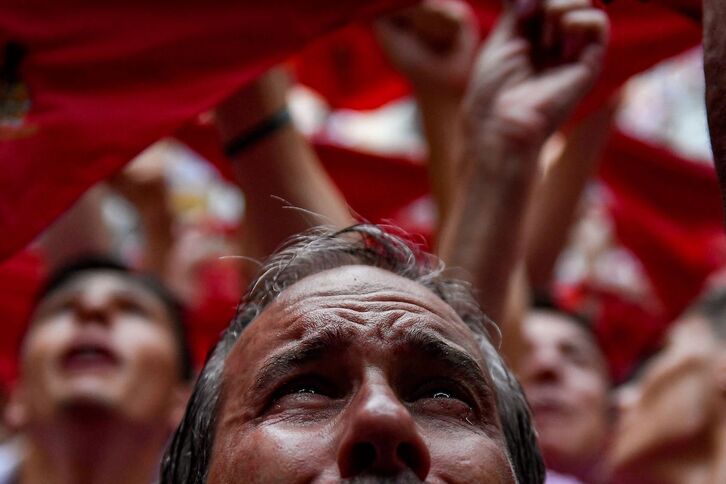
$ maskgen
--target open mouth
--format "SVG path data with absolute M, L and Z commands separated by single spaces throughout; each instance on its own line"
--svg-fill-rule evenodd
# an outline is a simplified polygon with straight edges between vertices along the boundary
M 65 352 L 62 358 L 61 363 L 62 368 L 67 371 L 75 371 L 102 370 L 115 367 L 119 365 L 120 361 L 116 354 L 106 345 L 101 343 L 83 342 L 74 345 Z
M 537 417 L 559 417 L 568 414 L 568 407 L 562 403 L 559 399 L 552 396 L 544 395 L 532 395 L 529 399 L 530 407 L 536 418 Z

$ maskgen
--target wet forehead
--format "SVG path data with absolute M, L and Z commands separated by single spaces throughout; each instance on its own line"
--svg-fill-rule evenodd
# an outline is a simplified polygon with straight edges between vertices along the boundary
M 381 269 L 365 266 L 346 266 L 322 272 L 304 279 L 286 289 L 252 324 L 248 331 L 255 333 L 264 325 L 273 333 L 286 339 L 299 340 L 332 323 L 355 330 L 377 331 L 381 338 L 416 327 L 426 326 L 450 342 L 462 347 L 474 355 L 479 355 L 479 350 L 472 332 L 451 307 L 428 289 L 415 282 Z

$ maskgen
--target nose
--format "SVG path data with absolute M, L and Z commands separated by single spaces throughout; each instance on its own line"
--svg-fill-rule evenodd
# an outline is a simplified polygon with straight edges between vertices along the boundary
M 558 356 L 555 352 L 550 350 L 541 349 L 532 353 L 523 366 L 522 378 L 523 382 L 552 383 L 557 382 L 561 377 L 561 367 Z
M 342 478 L 348 478 L 368 473 L 387 475 L 391 476 L 412 471 L 419 479 L 424 480 L 428 474 L 430 466 L 430 457 L 428 449 L 410 413 L 387 385 L 383 384 L 366 385 L 361 389 L 346 413 L 346 429 L 338 451 L 338 465 Z
M 108 297 L 102 294 L 91 291 L 83 294 L 79 297 L 75 306 L 75 315 L 79 323 L 92 323 L 106 325 L 110 322 L 111 316 L 112 304 Z

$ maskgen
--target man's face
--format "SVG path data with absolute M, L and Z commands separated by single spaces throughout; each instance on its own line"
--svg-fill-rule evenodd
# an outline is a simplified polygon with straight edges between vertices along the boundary
M 667 336 L 664 348 L 647 364 L 635 381 L 620 388 L 617 393 L 619 415 L 611 451 L 611 460 L 616 473 L 630 475 L 639 469 L 647 473 L 651 464 L 659 464 L 681 454 L 685 449 L 693 449 L 695 442 L 705 441 L 704 433 L 716 425 L 719 405 L 724 405 L 719 397 L 715 378 L 715 364 L 723 349 L 719 339 L 714 334 L 707 321 L 697 316 L 689 316 L 673 326 Z
M 348 478 L 371 483 L 385 476 L 405 482 L 430 481 L 512 483 L 514 479 L 496 409 L 496 391 L 474 335 L 449 306 L 424 287 L 386 271 L 365 266 L 347 266 L 308 277 L 288 288 L 245 330 L 227 358 L 223 374 L 223 387 L 208 482 L 333 482 Z
M 522 329 L 524 346 L 517 373 L 531 406 L 540 445 L 546 461 L 553 469 L 573 473 L 578 472 L 579 468 L 589 466 L 604 446 L 608 434 L 609 380 L 601 352 L 586 331 L 566 316 L 553 311 L 535 310 L 528 314 Z
M 44 298 L 37 307 L 23 345 L 21 375 L 18 391 L 26 424 L 52 420 L 62 411 L 76 408 L 107 410 L 133 420 L 160 419 L 167 414 L 180 384 L 179 358 L 172 325 L 163 302 L 140 283 L 119 272 L 105 270 L 81 272 Z

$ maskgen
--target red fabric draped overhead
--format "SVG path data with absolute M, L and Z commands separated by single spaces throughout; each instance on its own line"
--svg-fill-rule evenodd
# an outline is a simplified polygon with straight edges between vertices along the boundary
M 365 20 L 415 0 L 300 0 L 176 2 L 7 0 L 0 5 L 0 231 L 0 261 L 25 245 L 90 186 L 113 173 L 152 142 L 175 132 L 206 156 L 216 148 L 216 138 L 198 138 L 206 147 L 195 146 L 186 123 L 304 44 L 353 20 Z M 614 194 L 611 209 L 619 239 L 641 259 L 662 303 L 675 315 L 713 267 L 724 261 L 722 229 L 714 174 L 619 134 L 609 146 L 601 176 Z M 300 79 L 323 94 L 336 107 L 373 108 L 407 93 L 404 80 L 394 75 L 378 51 L 365 24 L 357 24 L 349 30 L 320 41 L 296 61 Z M 689 20 L 654 5 L 632 0 L 619 0 L 607 8 L 613 20 L 612 45 L 602 80 L 579 111 L 586 112 L 610 96 L 628 77 L 698 42 L 701 29 Z M 320 144 L 319 154 L 355 210 L 371 221 L 399 217 L 406 206 L 427 193 L 425 168 L 407 160 L 393 160 Z M 14 314 L 5 323 L 21 332 L 31 295 L 39 277 L 36 263 L 22 255 L 0 267 L 0 314 Z M 490 26 L 497 10 L 493 1 L 477 8 L 484 27 Z M 14 342 L 5 337 L 1 357 Z
M 2 68 L 0 141 L 0 260 L 28 242 L 94 183 L 112 174 L 144 148 L 219 101 L 275 63 L 281 61 L 309 41 L 352 20 L 372 18 L 385 11 L 409 4 L 415 0 L 271 0 L 263 2 L 232 0 L 157 2 L 142 2 L 138 0 L 87 1 L 9 0 L 0 4 L 0 64 Z
M 17 0 L 0 4 L 0 47 L 3 117 L 0 122 L 0 192 L 1 260 L 25 244 L 62 212 L 89 186 L 113 173 L 149 144 L 168 134 L 310 40 L 353 20 L 368 19 L 383 11 L 408 4 L 415 0 L 392 0 L 335 2 L 331 0 L 248 2 L 221 0 L 206 2 L 146 2 L 119 0 L 113 2 Z M 698 41 L 700 31 L 691 21 L 652 5 L 626 0 L 609 7 L 614 20 L 612 49 L 603 80 L 585 105 L 584 110 L 603 101 L 626 77 Z M 346 43 L 332 37 L 298 62 L 301 79 L 323 91 L 330 90 L 336 105 L 361 108 L 373 106 L 402 94 L 405 84 L 391 75 L 365 28 L 355 27 Z M 477 8 L 484 25 L 490 25 L 497 9 L 491 2 Z M 338 82 L 343 71 L 348 81 Z
M 296 56 L 294 64 L 299 81 L 321 94 L 334 109 L 344 108 L 362 110 L 376 108 L 409 93 L 407 82 L 394 71 L 381 52 L 368 25 L 358 23 L 317 41 Z M 661 60 L 672 56 L 700 42 L 701 30 L 693 21 L 662 7 L 637 0 L 619 0 L 606 7 L 612 22 L 610 47 L 602 77 L 574 117 L 582 116 L 598 107 L 631 76 L 644 70 Z M 484 0 L 479 2 L 472 1 L 483 33 L 489 32 L 497 17 L 502 2 L 494 0 Z

